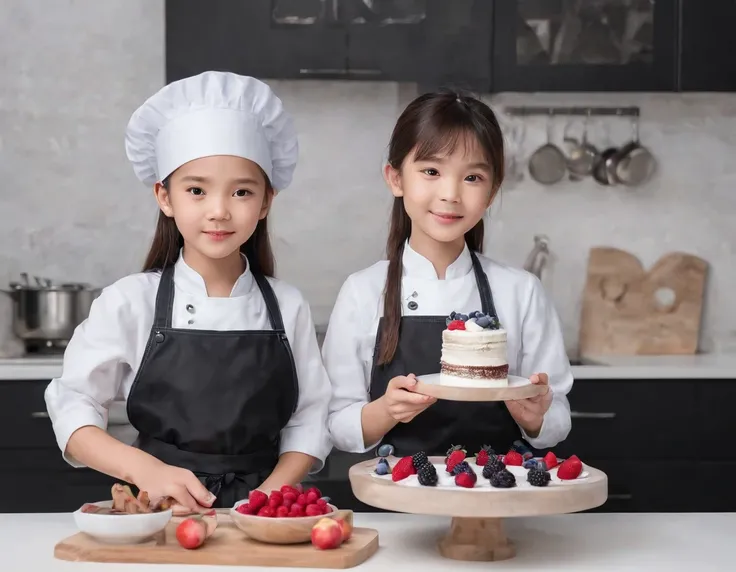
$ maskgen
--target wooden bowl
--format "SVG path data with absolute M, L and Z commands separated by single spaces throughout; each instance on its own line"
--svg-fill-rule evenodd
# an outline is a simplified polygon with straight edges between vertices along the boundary
M 235 509 L 245 500 L 236 504 L 230 511 L 230 516 L 234 524 L 249 537 L 260 542 L 271 544 L 294 544 L 310 542 L 312 528 L 321 518 L 338 518 L 348 520 L 351 524 L 353 512 L 349 510 L 339 510 L 333 505 L 327 504 L 333 511 L 323 515 L 299 517 L 269 517 L 241 514 Z

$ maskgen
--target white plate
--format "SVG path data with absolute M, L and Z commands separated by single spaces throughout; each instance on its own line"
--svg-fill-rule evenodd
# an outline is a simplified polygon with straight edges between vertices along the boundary
M 417 377 L 418 382 L 414 390 L 415 392 L 435 397 L 439 399 L 458 401 L 502 401 L 528 398 L 543 394 L 549 390 L 548 386 L 531 383 L 528 378 L 510 375 L 508 377 L 508 386 L 502 387 L 468 387 L 439 385 L 440 374 L 436 373 Z

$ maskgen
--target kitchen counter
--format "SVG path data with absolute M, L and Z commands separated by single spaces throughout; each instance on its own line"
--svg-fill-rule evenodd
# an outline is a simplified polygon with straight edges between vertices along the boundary
M 689 356 L 660 356 L 590 357 L 581 359 L 583 363 L 572 367 L 574 378 L 582 379 L 736 379 L 736 354 L 701 354 Z M 60 375 L 62 370 L 62 356 L 44 356 L 0 359 L 0 380 L 49 380 Z
M 435 542 L 448 528 L 450 519 L 428 516 L 362 513 L 355 515 L 355 526 L 376 528 L 379 532 L 380 548 L 374 556 L 355 569 L 380 572 L 395 570 L 424 572 L 445 571 L 451 566 L 460 570 L 599 570 L 668 572 L 698 570 L 704 572 L 727 570 L 733 566 L 731 541 L 736 530 L 736 513 L 688 514 L 585 514 L 505 519 L 507 534 L 517 545 L 517 555 L 514 559 L 491 563 L 446 560 L 436 553 Z M 56 542 L 76 532 L 71 514 L 0 514 L 0 550 L 3 556 L 4 570 L 85 571 L 89 570 L 120 571 L 164 571 L 160 565 L 84 564 L 54 560 L 53 549 Z M 168 571 L 226 571 L 227 567 L 174 565 L 164 567 Z M 252 567 L 247 570 L 277 572 L 286 568 Z

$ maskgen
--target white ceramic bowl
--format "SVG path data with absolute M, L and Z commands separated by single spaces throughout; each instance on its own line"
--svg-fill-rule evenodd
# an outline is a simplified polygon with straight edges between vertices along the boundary
M 128 514 L 118 515 L 87 513 L 81 511 L 81 507 L 72 514 L 79 530 L 103 542 L 113 544 L 131 544 L 143 542 L 164 529 L 172 517 L 172 510 L 143 514 Z M 89 503 L 103 507 L 112 507 L 112 500 Z
M 348 518 L 352 523 L 352 511 L 340 510 L 328 502 L 331 512 L 323 515 L 298 517 L 269 517 L 241 514 L 236 509 L 239 505 L 249 501 L 245 499 L 236 503 L 230 510 L 230 515 L 234 524 L 249 537 L 258 541 L 271 544 L 290 544 L 305 543 L 310 541 L 312 527 L 322 518 Z

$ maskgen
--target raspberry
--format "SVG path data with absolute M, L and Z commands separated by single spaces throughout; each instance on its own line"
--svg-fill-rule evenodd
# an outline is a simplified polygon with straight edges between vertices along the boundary
M 465 322 L 461 320 L 452 320 L 447 326 L 448 331 L 449 330 L 465 330 Z

